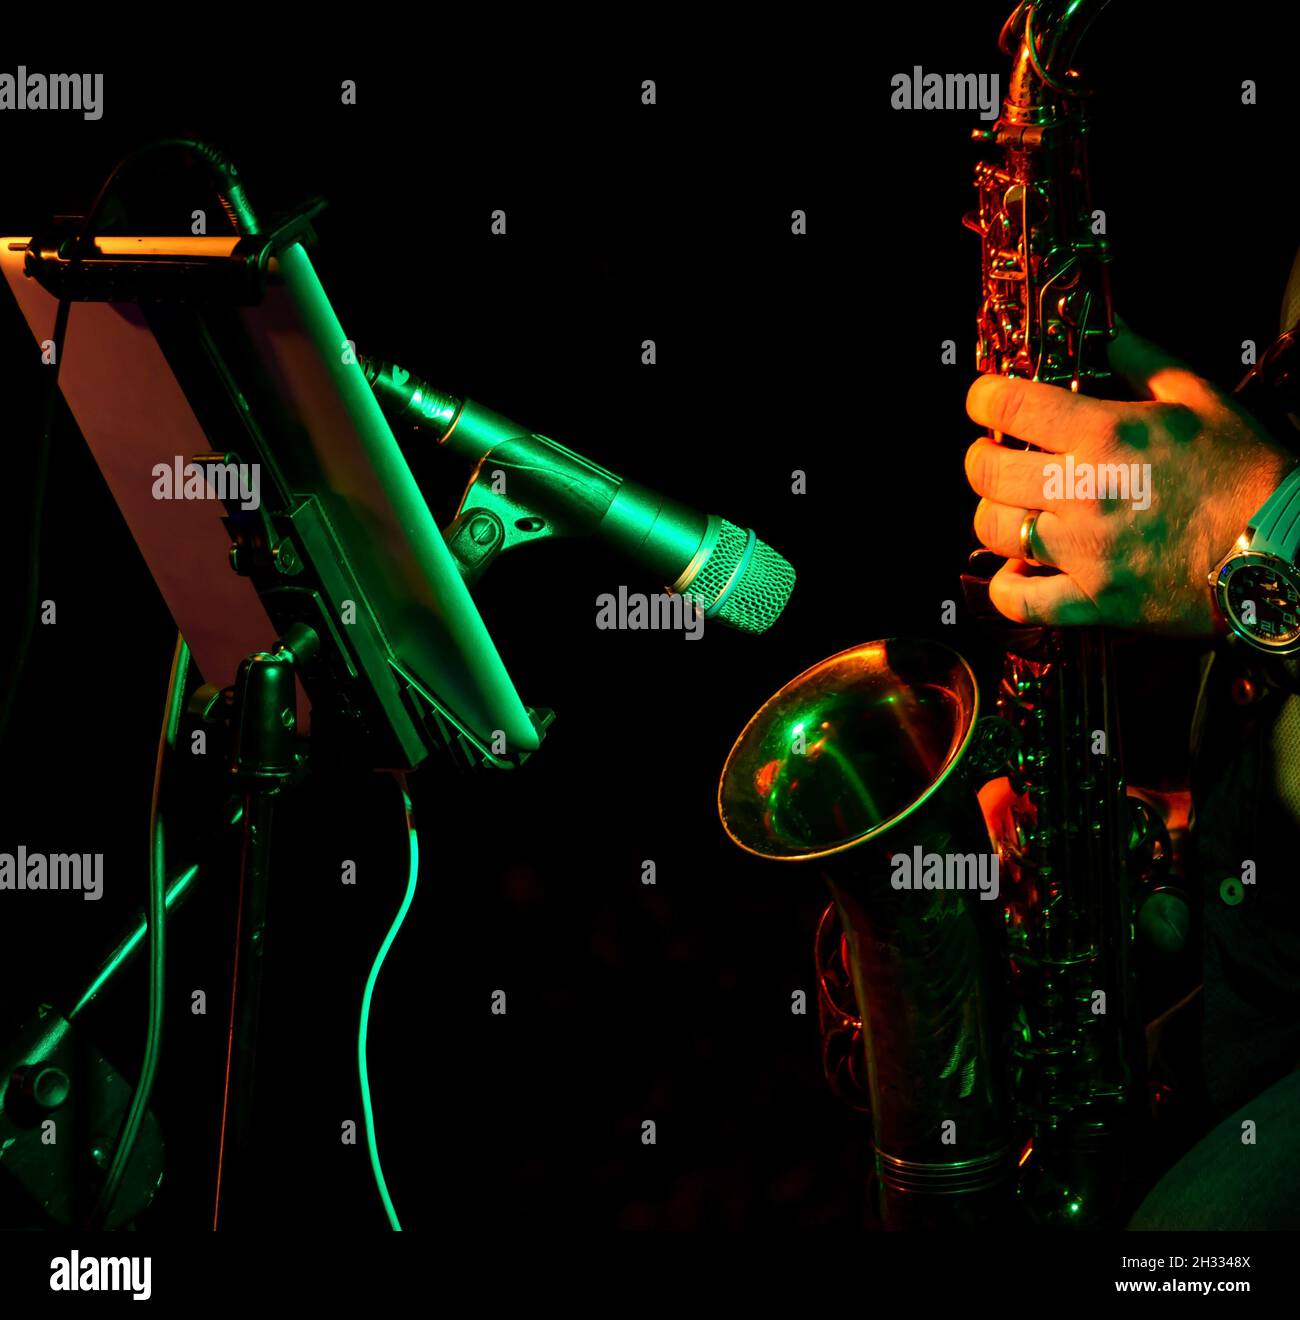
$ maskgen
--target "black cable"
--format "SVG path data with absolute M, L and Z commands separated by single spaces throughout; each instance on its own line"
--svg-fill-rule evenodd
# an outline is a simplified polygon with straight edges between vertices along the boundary
M 37 447 L 29 539 L 27 588 L 17 649 L 0 703 L 0 747 L 4 741 L 28 661 L 38 605 L 44 499 L 58 398 L 58 380 L 70 310 L 69 300 L 59 300 L 53 337 L 54 357 L 41 434 Z M 145 144 L 120 159 L 100 187 L 90 209 L 79 226 L 70 255 L 75 262 L 83 253 L 112 189 L 126 169 L 145 156 L 162 149 L 188 150 L 202 158 L 217 177 L 217 198 L 235 230 L 242 234 L 257 233 L 257 220 L 247 200 L 235 166 L 218 150 L 194 138 L 164 137 Z
M 196 139 L 181 137 L 166 137 L 150 141 L 120 159 L 102 185 L 78 234 L 76 251 L 80 252 L 91 235 L 111 189 L 126 169 L 143 157 L 159 149 L 178 149 L 192 152 L 205 162 L 217 177 L 218 199 L 233 228 L 242 235 L 256 233 L 258 229 L 256 218 L 247 200 L 235 166 L 226 156 L 215 148 Z
M 3 743 L 24 673 L 34 631 L 39 599 L 39 566 L 41 550 L 42 515 L 52 442 L 53 427 L 59 397 L 58 378 L 71 304 L 61 300 L 57 309 L 53 339 L 54 353 L 53 372 L 47 395 L 41 432 L 37 445 L 27 563 L 27 585 L 18 645 L 0 707 L 0 746 Z
M 117 1136 L 112 1161 L 89 1221 L 91 1229 L 106 1225 L 134 1148 L 147 1109 L 158 1068 L 165 1011 L 165 942 L 166 894 L 165 833 L 160 803 L 164 767 L 176 738 L 191 654 L 182 636 L 178 634 L 167 698 L 167 709 L 156 757 L 150 820 L 150 892 L 146 918 L 150 973 L 147 1035 L 141 1070 Z M 218 198 L 237 233 L 256 233 L 256 220 L 231 162 L 209 145 L 187 138 L 162 138 L 149 143 L 123 157 L 112 169 L 79 227 L 70 259 L 80 260 L 113 185 L 129 165 L 158 149 L 175 148 L 192 151 L 207 163 L 218 178 Z M 68 302 L 60 301 L 55 333 L 66 332 Z M 33 511 L 39 537 L 40 504 Z M 27 658 L 25 650 L 19 655 L 18 675 Z M 55 361 L 56 371 L 62 355 L 60 339 Z M 55 396 L 52 391 L 50 409 L 52 414 Z
M 98 1229 L 105 1225 L 125 1173 L 149 1102 L 160 1056 L 165 1004 L 165 945 L 166 887 L 165 832 L 160 803 L 164 769 L 176 739 L 188 675 L 190 652 L 182 636 L 178 634 L 167 695 L 165 713 L 157 749 L 150 812 L 150 899 L 146 914 L 149 963 L 149 1007 L 148 1030 L 141 1072 L 119 1128 L 111 1164 L 90 1219 L 89 1228 Z

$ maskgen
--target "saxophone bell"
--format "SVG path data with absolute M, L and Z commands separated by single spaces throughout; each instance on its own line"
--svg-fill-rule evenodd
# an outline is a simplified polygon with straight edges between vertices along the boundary
M 750 720 L 726 760 L 719 787 L 719 810 L 726 833 L 744 850 L 770 860 L 805 864 L 825 874 L 841 924 L 865 1059 L 883 1223 L 889 1228 L 930 1228 L 979 1223 L 1007 1208 L 1014 1190 L 1015 1159 L 1007 1085 L 1001 969 L 993 961 L 1001 904 L 982 900 L 965 861 L 961 888 L 898 884 L 914 857 L 980 859 L 997 864 L 974 791 L 979 703 L 975 677 L 964 659 L 945 646 L 919 638 L 869 642 L 831 656 L 784 686 Z

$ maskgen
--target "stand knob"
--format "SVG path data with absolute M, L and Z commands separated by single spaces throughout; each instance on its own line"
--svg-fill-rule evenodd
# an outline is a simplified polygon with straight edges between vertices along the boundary
M 71 1091 L 71 1079 L 62 1068 L 46 1064 L 23 1065 L 13 1071 L 5 1098 L 5 1110 L 17 1123 L 35 1124 L 59 1108 L 67 1101 Z

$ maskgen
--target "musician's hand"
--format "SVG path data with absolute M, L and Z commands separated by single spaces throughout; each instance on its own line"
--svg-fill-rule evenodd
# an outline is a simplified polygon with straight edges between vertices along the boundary
M 973 421 L 1051 452 L 1011 449 L 981 438 L 968 450 L 965 465 L 968 481 L 981 498 L 973 524 L 981 543 L 1009 560 L 990 582 L 990 600 L 1001 613 L 1018 622 L 1054 624 L 1109 624 L 1184 635 L 1212 635 L 1218 627 L 1206 578 L 1292 465 L 1288 454 L 1227 397 L 1180 362 L 1123 327 L 1111 347 L 1111 365 L 1150 401 L 1126 403 L 1095 400 L 1055 386 L 987 374 L 974 381 L 966 405 Z M 1062 571 L 1049 576 L 1028 567 L 1020 557 L 1019 532 L 1030 509 L 1043 509 L 1033 535 L 1033 557 Z M 1091 471 L 1096 493 L 1120 498 L 1090 498 L 1081 481 Z

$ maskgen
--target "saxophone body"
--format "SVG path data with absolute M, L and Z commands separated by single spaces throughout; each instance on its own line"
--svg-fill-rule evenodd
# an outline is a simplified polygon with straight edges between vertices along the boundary
M 1102 629 L 1017 628 L 1002 619 L 996 634 L 1004 665 L 985 716 L 970 666 L 944 645 L 914 638 L 876 641 L 833 656 L 786 685 L 757 712 L 731 750 L 719 788 L 720 818 L 733 841 L 757 856 L 820 868 L 835 900 L 817 933 L 817 956 L 825 1069 L 833 1085 L 871 1113 L 881 1216 L 886 1228 L 929 1228 L 1026 1220 L 1042 1226 L 1092 1227 L 1112 1222 L 1123 1195 L 1125 1152 L 1145 1109 L 1144 1041 L 1133 990 L 1135 842 L 1141 835 L 1124 784 L 1109 640 Z M 981 237 L 983 294 L 978 323 L 978 368 L 1099 394 L 1107 389 L 1106 345 L 1114 333 L 1105 239 L 1095 223 L 1089 186 L 1083 90 L 1068 65 L 1080 36 L 1106 0 L 1044 0 L 1019 5 L 1002 30 L 1003 49 L 1014 58 L 1001 118 L 978 136 L 998 152 L 976 170 L 978 206 L 965 222 Z M 897 889 L 892 877 L 898 858 L 949 858 L 990 860 L 996 893 L 960 882 Z M 973 605 L 987 604 L 987 579 L 972 571 L 963 578 Z
M 1008 801 L 994 828 L 1006 879 L 1008 956 L 1018 1013 L 1012 1048 L 1013 1094 L 1026 1143 L 1020 1178 L 1022 1197 L 1036 1222 L 1062 1225 L 1103 1223 L 1121 1191 L 1124 1151 L 1142 1114 L 1144 1041 L 1137 1015 L 1132 959 L 1136 863 L 1130 845 L 1137 828 L 1123 778 L 1111 645 L 1106 630 L 1007 627 L 997 711 L 1013 728 Z M 1105 395 L 1112 379 L 1105 354 L 1114 329 L 1106 238 L 1093 206 L 1088 162 L 1087 95 L 1069 65 L 1077 42 L 1107 0 L 1040 0 L 1019 5 L 1002 31 L 1002 49 L 1014 59 L 1001 117 L 991 129 L 974 133 L 1000 153 L 976 167 L 977 208 L 965 221 L 980 236 L 983 297 L 978 320 L 977 364 L 981 371 L 1036 380 L 1083 393 Z M 967 589 L 979 594 L 980 578 L 968 574 Z

